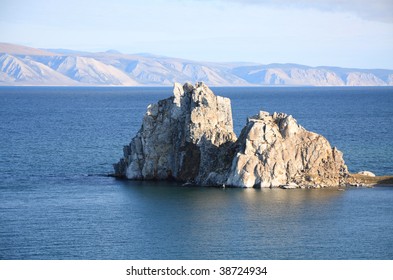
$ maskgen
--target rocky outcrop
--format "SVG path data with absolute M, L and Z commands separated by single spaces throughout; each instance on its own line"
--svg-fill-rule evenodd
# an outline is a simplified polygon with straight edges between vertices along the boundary
M 306 130 L 298 124 L 292 116 L 281 113 L 270 114 L 266 112 L 261 112 L 257 115 L 249 118 L 247 125 L 242 131 L 238 141 L 238 150 L 231 167 L 226 184 L 244 187 L 277 187 L 292 188 L 296 186 L 308 186 L 317 187 L 336 186 L 344 184 L 344 179 L 347 173 L 347 169 L 342 157 L 342 153 L 335 148 L 331 148 L 329 142 L 322 136 Z
M 225 169 L 227 162 L 221 160 L 227 156 L 223 148 L 229 146 L 236 141 L 236 136 L 233 131 L 233 126 L 230 100 L 216 95 L 205 85 L 201 83 L 195 87 L 190 84 L 181 85 L 175 84 L 172 97 L 148 106 L 141 128 L 129 145 L 124 147 L 124 158 L 114 166 L 116 175 L 132 179 L 175 179 L 181 181 L 187 181 L 199 184 L 204 184 L 210 173 L 216 170 Z
M 175 84 L 172 97 L 148 106 L 141 128 L 130 144 L 124 147 L 124 157 L 114 166 L 115 176 L 141 180 L 158 180 L 171 179 L 201 185 L 224 185 L 238 187 L 281 187 L 285 188 L 338 186 L 343 184 L 348 173 L 340 151 L 332 147 L 323 136 L 305 130 L 291 116 L 281 113 L 270 114 L 264 111 L 250 118 L 237 140 L 233 130 L 230 99 L 217 96 L 203 83 L 198 83 L 195 87 L 190 84 Z

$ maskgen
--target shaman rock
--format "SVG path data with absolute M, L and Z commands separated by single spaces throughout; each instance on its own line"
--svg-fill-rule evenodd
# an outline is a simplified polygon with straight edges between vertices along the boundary
M 306 187 L 322 187 L 343 185 L 348 174 L 341 152 L 331 146 L 323 136 L 308 131 L 301 127 L 292 116 L 281 113 L 270 114 L 266 112 L 262 112 L 250 118 L 237 140 L 233 130 L 232 113 L 229 99 L 217 96 L 203 83 L 199 83 L 194 86 L 188 83 L 183 86 L 175 84 L 172 97 L 148 106 L 141 128 L 130 144 L 124 147 L 124 157 L 114 167 L 116 176 L 130 179 L 149 180 L 161 180 L 170 179 L 202 185 L 244 187 L 281 187 L 285 188 Z
M 206 180 L 211 172 L 223 167 L 231 162 L 222 162 L 220 156 L 223 152 L 219 151 L 221 147 L 227 147 L 226 143 L 231 144 L 237 139 L 233 131 L 233 125 L 230 101 L 228 98 L 217 96 L 203 83 L 198 83 L 195 87 L 188 83 L 183 86 L 176 83 L 173 92 L 173 96 L 169 98 L 148 106 L 141 128 L 129 145 L 124 147 L 124 158 L 114 165 L 115 175 L 132 179 L 143 179 L 147 180 L 158 179 L 173 179 L 201 184 Z

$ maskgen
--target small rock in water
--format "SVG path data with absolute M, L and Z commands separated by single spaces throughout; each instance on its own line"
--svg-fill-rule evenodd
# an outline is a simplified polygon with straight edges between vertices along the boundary
M 288 184 L 279 186 L 283 189 L 295 189 L 300 187 L 295 183 L 290 183 Z
M 369 171 L 362 171 L 358 172 L 358 174 L 368 176 L 373 177 L 377 176 L 375 174 Z

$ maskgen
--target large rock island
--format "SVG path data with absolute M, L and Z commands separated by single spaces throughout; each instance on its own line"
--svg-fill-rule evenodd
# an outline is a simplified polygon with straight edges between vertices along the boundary
M 286 188 L 305 187 L 327 187 L 344 185 L 349 174 L 341 152 L 331 146 L 323 136 L 308 131 L 301 127 L 292 116 L 281 113 L 270 114 L 262 111 L 249 118 L 238 139 L 234 133 L 230 100 L 216 95 L 203 83 L 181 85 L 176 83 L 171 97 L 148 106 L 141 128 L 130 144 L 124 147 L 124 157 L 114 167 L 116 177 L 141 180 L 173 180 L 200 185 L 213 186 L 254 187 L 282 187 Z

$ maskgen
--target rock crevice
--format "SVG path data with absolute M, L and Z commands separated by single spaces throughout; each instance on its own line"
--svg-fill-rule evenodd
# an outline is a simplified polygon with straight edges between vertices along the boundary
M 145 180 L 160 180 L 171 179 L 201 185 L 245 187 L 319 187 L 338 186 L 344 184 L 348 172 L 341 152 L 331 146 L 323 136 L 308 131 L 301 127 L 292 116 L 281 113 L 270 114 L 262 111 L 258 114 L 249 118 L 238 139 L 234 133 L 230 100 L 216 95 L 203 83 L 181 85 L 176 83 L 171 97 L 148 106 L 141 128 L 130 144 L 124 147 L 124 157 L 114 167 L 116 176 L 130 179 Z

